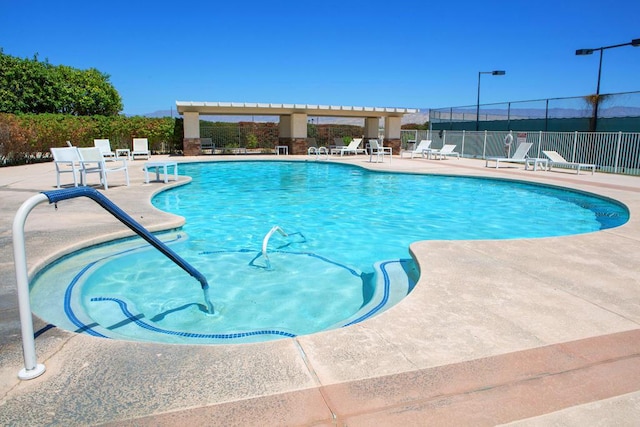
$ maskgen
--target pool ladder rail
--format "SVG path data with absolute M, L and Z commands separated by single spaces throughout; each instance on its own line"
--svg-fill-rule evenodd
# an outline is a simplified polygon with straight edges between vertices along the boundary
M 269 240 L 276 231 L 284 237 L 290 236 L 279 226 L 277 225 L 272 227 L 268 233 L 264 237 L 262 245 L 262 254 L 265 259 L 266 265 L 267 270 L 273 270 L 267 252 Z
M 303 244 L 307 242 L 306 237 L 299 231 L 291 233 L 287 233 L 280 226 L 276 225 L 277 226 L 273 226 L 263 239 L 261 255 L 262 254 L 266 262 L 266 267 L 261 267 L 267 270 L 272 270 L 271 263 L 268 254 L 268 245 L 271 238 L 273 234 L 277 232 L 284 237 L 289 239 L 288 243 L 284 245 L 278 247 L 278 249 L 281 249 L 295 243 L 298 244 Z M 260 253 L 251 261 L 250 265 L 255 266 L 254 261 L 260 257 Z M 297 235 L 300 240 L 292 240 L 293 236 Z
M 33 379 L 45 373 L 45 365 L 37 363 L 32 315 L 29 297 L 29 282 L 26 257 L 26 250 L 24 228 L 28 214 L 39 204 L 47 201 L 51 204 L 55 204 L 59 201 L 84 196 L 93 200 L 142 238 L 161 252 L 188 273 L 199 281 L 204 293 L 204 298 L 211 315 L 215 311 L 209 297 L 209 286 L 205 277 L 197 270 L 107 198 L 96 190 L 90 187 L 83 186 L 68 189 L 49 191 L 35 195 L 25 201 L 20 207 L 15 215 L 12 229 L 15 266 L 24 361 L 25 367 L 19 371 L 18 377 L 23 380 Z

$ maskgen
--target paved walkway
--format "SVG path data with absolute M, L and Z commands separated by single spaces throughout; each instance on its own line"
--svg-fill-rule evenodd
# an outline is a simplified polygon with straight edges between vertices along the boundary
M 233 426 L 294 425 L 322 426 L 541 425 L 636 425 L 640 415 L 640 219 L 640 178 L 569 171 L 524 171 L 522 167 L 484 168 L 484 161 L 468 159 L 440 161 L 394 157 L 392 163 L 371 164 L 364 155 L 330 159 L 375 169 L 441 174 L 483 176 L 533 181 L 598 193 L 624 202 L 631 210 L 631 220 L 622 227 L 578 236 L 494 241 L 420 241 L 410 247 L 424 273 L 409 297 L 376 318 L 347 328 L 259 344 L 195 346 L 124 342 L 79 335 L 54 328 L 45 331 L 36 340 L 37 361 L 46 365 L 46 373 L 31 381 L 19 381 L 16 373 L 23 367 L 10 227 L 17 208 L 34 193 L 55 188 L 55 175 L 52 163 L 0 169 L 0 425 L 216 425 Z M 26 224 L 28 261 L 32 270 L 81 246 L 127 235 L 124 227 L 90 200 L 73 199 L 54 206 L 36 206 Z M 182 219 L 154 209 L 148 201 L 155 192 L 176 183 L 144 182 L 141 160 L 131 164 L 131 185 L 127 188 L 117 175 L 110 177 L 108 197 L 149 229 L 158 230 L 181 226 Z M 304 156 L 197 157 L 201 160 L 313 160 Z M 36 331 L 46 325 L 35 318 Z M 179 162 L 196 159 L 176 157 Z

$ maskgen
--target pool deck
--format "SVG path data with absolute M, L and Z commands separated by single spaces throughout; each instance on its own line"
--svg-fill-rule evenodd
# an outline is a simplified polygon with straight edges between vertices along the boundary
M 410 247 L 423 273 L 415 289 L 405 300 L 372 320 L 337 330 L 257 344 L 196 346 L 125 342 L 92 337 L 51 328 L 36 339 L 37 362 L 46 364 L 46 372 L 35 380 L 21 381 L 16 377 L 23 364 L 12 246 L 12 220 L 19 206 L 32 195 L 56 188 L 53 163 L 0 168 L 0 425 L 24 426 L 65 425 L 171 426 L 176 425 L 273 426 L 363 426 L 502 425 L 532 426 L 637 425 L 640 414 L 640 178 L 569 170 L 525 171 L 523 165 L 505 165 L 499 169 L 484 167 L 485 161 L 469 159 L 430 160 L 394 157 L 392 163 L 368 163 L 368 156 L 331 157 L 330 162 L 347 163 L 378 170 L 506 178 L 563 186 L 608 196 L 626 204 L 631 212 L 630 222 L 618 228 L 576 236 L 493 241 L 422 241 Z M 92 201 L 85 198 L 59 202 L 57 209 L 44 203 L 34 209 L 26 223 L 28 260 L 31 272 L 47 262 L 85 245 L 128 235 L 127 229 Z M 144 183 L 143 161 L 130 162 L 131 185 L 127 188 L 120 174 L 110 175 L 107 196 L 145 226 L 155 231 L 181 226 L 182 219 L 152 208 L 149 197 L 160 190 L 189 180 Z M 285 160 L 316 161 L 306 156 L 203 156 L 194 158 L 172 157 L 170 161 Z M 36 331 L 46 324 L 35 318 Z M 170 160 L 165 156 L 153 156 L 152 160 Z

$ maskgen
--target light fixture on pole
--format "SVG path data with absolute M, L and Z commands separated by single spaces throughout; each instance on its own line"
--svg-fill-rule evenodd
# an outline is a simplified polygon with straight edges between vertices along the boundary
M 507 73 L 503 70 L 493 70 L 495 71 L 478 72 L 478 80 L 477 95 L 476 116 L 476 131 L 480 130 L 479 129 L 479 117 L 480 95 L 480 82 L 481 74 L 501 75 L 505 75 Z
M 609 49 L 630 45 L 635 47 L 640 46 L 640 38 L 638 39 L 634 39 L 627 43 L 620 44 L 590 49 L 580 49 L 576 50 L 575 54 L 579 56 L 586 55 L 591 55 L 595 51 L 600 51 L 599 65 L 597 82 L 596 95 L 594 105 L 594 111 L 593 118 L 592 131 L 595 131 L 597 127 L 597 122 L 599 101 L 600 87 L 601 74 L 603 53 L 604 50 Z

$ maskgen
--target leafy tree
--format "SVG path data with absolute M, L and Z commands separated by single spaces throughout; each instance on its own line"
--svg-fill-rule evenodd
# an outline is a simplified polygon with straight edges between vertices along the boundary
M 38 62 L 37 57 L 32 60 L 21 60 L 4 54 L 0 50 L 0 112 L 31 112 L 38 113 L 47 112 L 49 108 L 46 104 L 46 92 L 48 88 L 45 77 L 48 64 Z
M 95 115 L 117 115 L 123 108 L 121 97 L 109 81 L 110 76 L 95 69 L 81 70 L 66 66 L 54 66 L 47 61 L 41 62 L 36 55 L 31 59 L 22 59 L 4 54 L 0 47 L 0 112 L 15 113 L 60 113 L 80 116 Z

